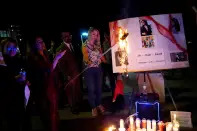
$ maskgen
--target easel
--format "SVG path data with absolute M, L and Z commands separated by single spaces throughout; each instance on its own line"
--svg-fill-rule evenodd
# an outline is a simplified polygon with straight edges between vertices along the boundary
M 145 91 L 146 87 L 146 72 L 142 73 L 144 74 L 144 79 L 143 90 Z M 145 93 L 146 93 L 147 92 L 145 92 Z
M 130 102 L 129 106 L 130 104 L 129 114 L 135 113 L 133 112 L 132 111 L 132 110 L 134 106 L 133 102 L 134 103 L 135 103 L 135 99 L 136 93 L 137 92 L 133 91 L 132 92 L 130 95 L 129 104 Z M 146 75 L 147 75 L 149 81 L 150 77 L 149 79 L 149 74 L 148 73 L 150 72 L 142 72 L 141 71 L 141 76 L 142 74 L 143 73 L 143 86 L 143 90 L 145 89 L 146 90 L 147 88 L 148 87 L 144 87 L 145 86 L 147 86 L 148 82 L 147 84 L 147 80 Z M 174 107 L 177 112 L 177 107 L 172 95 L 168 86 L 165 86 L 172 101 Z M 144 92 L 143 93 L 145 92 L 145 95 L 144 93 L 143 96 L 146 95 L 147 91 L 142 91 Z M 163 77 L 163 73 L 161 73 L 162 75 Z

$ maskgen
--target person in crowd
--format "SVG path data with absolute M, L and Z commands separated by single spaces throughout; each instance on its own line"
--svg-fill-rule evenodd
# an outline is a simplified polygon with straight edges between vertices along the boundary
M 101 45 L 100 40 L 100 35 L 98 30 L 94 28 L 91 27 L 88 32 L 88 38 L 82 46 L 83 60 L 85 64 L 88 68 L 85 73 L 85 79 L 88 90 L 88 97 L 89 103 L 92 109 L 92 116 L 96 116 L 100 113 L 99 112 L 103 114 L 105 110 L 104 111 L 104 107 L 101 105 L 102 81 L 102 75 L 101 62 L 106 62 L 105 58 L 102 55 Z
M 53 61 L 54 62 L 50 62 L 45 44 L 42 37 L 38 36 L 34 40 L 32 48 L 32 53 L 29 57 L 29 69 L 31 76 L 30 76 L 32 97 L 30 98 L 31 102 L 31 106 L 34 101 L 40 114 L 42 120 L 45 127 L 46 131 L 57 131 L 58 129 L 58 118 L 57 97 L 57 90 L 55 87 L 55 80 L 56 76 L 55 69 L 57 64 L 66 52 L 65 50 L 62 51 L 57 53 Z
M 3 52 L 5 63 L 6 63 L 8 68 L 10 71 L 10 72 L 14 73 L 11 75 L 17 76 L 21 70 L 22 69 L 24 69 L 26 65 L 24 60 L 22 58 L 19 53 L 19 50 L 16 40 L 12 39 L 13 38 L 8 38 L 7 41 L 4 46 L 4 50 Z
M 7 67 L 4 60 L 1 50 L 0 51 L 0 101 L 1 105 L 0 112 L 0 130 L 6 130 L 6 127 L 4 123 L 5 123 L 7 116 L 6 117 L 7 113 L 8 101 L 7 102 L 8 91 L 7 91 L 10 87 L 9 83 L 11 82 L 9 78 L 12 78 L 7 76 L 10 76 L 8 75 L 9 73 L 7 69 Z
M 18 108 L 16 109 L 12 107 L 15 107 L 11 104 L 14 104 L 12 103 L 17 101 L 14 101 L 13 100 L 13 95 L 12 91 L 16 91 L 12 89 L 17 89 L 14 87 L 18 84 L 14 76 L 12 76 L 10 71 L 8 70 L 7 65 L 6 65 L 1 51 L 0 53 L 0 101 L 1 105 L 0 112 L 0 130 L 3 131 L 5 130 L 8 131 L 14 130 L 19 131 L 21 128 L 22 122 L 20 118 L 24 117 L 23 116 L 23 114 L 18 114 L 20 115 L 15 114 L 16 113 L 18 113 Z M 14 118 L 12 117 L 17 117 L 15 116 L 17 115 L 18 118 Z M 13 120 L 17 120 L 16 122 Z M 12 111 L 13 110 L 15 111 Z
M 104 81 L 103 82 L 105 86 L 106 81 L 106 77 L 108 77 L 110 82 L 110 88 L 112 91 L 112 96 L 114 91 L 115 85 L 115 77 L 112 70 L 112 60 L 111 51 L 109 51 L 109 52 L 105 54 L 106 62 L 107 63 L 103 63 L 104 73 L 103 72 L 103 77 Z M 103 48 L 103 52 L 107 51 L 111 46 L 110 39 L 107 33 L 104 33 L 104 37 Z
M 60 46 L 56 49 L 57 52 L 62 50 L 66 50 L 68 52 L 63 57 L 58 64 L 58 69 L 61 74 L 63 74 L 63 80 L 65 92 L 67 96 L 68 102 L 71 108 L 71 112 L 74 114 L 79 114 L 79 105 L 81 101 L 82 98 L 80 84 L 80 77 L 75 78 L 79 73 L 79 64 L 76 57 L 76 53 L 77 53 L 72 43 L 72 36 L 70 32 L 62 32 L 61 35 L 62 41 L 63 41 Z M 81 54 L 78 54 L 78 58 L 79 56 Z
M 49 47 L 48 53 L 50 61 L 52 61 L 55 55 L 55 52 L 54 48 L 55 44 L 54 41 L 51 40 L 50 45 L 50 49 Z
M 25 72 L 22 73 L 21 70 L 23 70 L 24 67 L 25 69 L 25 63 L 20 56 L 18 52 L 18 48 L 16 40 L 12 39 L 13 38 L 8 38 L 5 42 L 3 49 L 3 57 L 5 62 L 6 68 L 6 70 L 8 70 L 8 75 L 10 78 L 8 83 L 7 81 L 7 84 L 11 85 L 7 87 L 9 88 L 5 90 L 8 92 L 4 93 L 7 95 L 5 100 L 7 104 L 7 110 L 6 108 L 7 114 L 8 130 L 14 130 L 19 131 L 23 128 L 25 109 L 25 97 L 24 92 L 25 86 L 27 83 Z

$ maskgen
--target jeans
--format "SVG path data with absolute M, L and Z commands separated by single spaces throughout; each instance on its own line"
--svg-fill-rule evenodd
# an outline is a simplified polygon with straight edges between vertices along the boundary
M 101 104 L 101 100 L 102 86 L 102 69 L 99 67 L 92 67 L 88 69 L 87 70 L 85 73 L 85 79 L 88 90 L 88 100 L 90 105 L 92 109 L 96 107 Z

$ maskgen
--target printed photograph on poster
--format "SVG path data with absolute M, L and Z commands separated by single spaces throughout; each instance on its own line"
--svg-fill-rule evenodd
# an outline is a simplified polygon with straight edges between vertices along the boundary
M 171 61 L 172 62 L 178 62 L 187 61 L 188 59 L 187 58 L 187 54 L 183 52 L 173 52 L 175 53 L 170 53 Z
M 139 21 L 140 25 L 141 36 L 153 35 L 152 34 L 152 28 L 150 22 L 150 21 L 140 19 Z
M 170 19 L 171 24 L 170 22 L 171 26 L 171 30 L 173 34 L 177 34 L 181 31 L 180 24 L 179 20 L 177 18 L 173 17 Z
M 115 54 L 115 60 L 116 66 L 128 65 L 129 63 L 128 62 L 128 58 L 126 54 L 127 54 L 126 51 L 116 51 Z
M 151 48 L 155 47 L 154 36 L 152 35 L 148 36 L 142 36 L 142 48 Z

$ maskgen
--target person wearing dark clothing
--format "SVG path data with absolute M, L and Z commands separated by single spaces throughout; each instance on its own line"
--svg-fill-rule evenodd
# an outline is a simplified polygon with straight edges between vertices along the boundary
M 55 69 L 58 62 L 65 53 L 67 51 L 63 51 L 57 54 L 54 59 L 52 64 L 49 60 L 49 59 L 45 45 L 44 40 L 40 37 L 36 37 L 35 42 L 33 45 L 33 51 L 31 56 L 29 56 L 29 65 L 30 65 L 29 69 L 31 76 L 30 80 L 31 84 L 31 92 L 32 92 L 30 100 L 31 106 L 33 102 L 34 101 L 38 110 L 40 114 L 41 119 L 43 122 L 46 131 L 58 131 L 58 120 L 57 99 L 57 90 L 55 87 Z
M 81 95 L 80 81 L 80 77 L 78 77 L 71 82 L 69 83 L 73 78 L 79 74 L 79 66 L 78 62 L 76 58 L 76 51 L 71 43 L 72 41 L 72 37 L 70 33 L 71 32 L 62 32 L 61 34 L 63 42 L 62 43 L 56 50 L 57 52 L 62 50 L 66 50 L 67 52 L 60 61 L 57 67 L 58 67 L 59 72 L 60 72 L 63 74 L 64 78 L 64 88 L 66 91 L 68 102 L 71 108 L 71 112 L 74 114 L 78 114 L 79 112 L 79 104 L 81 101 L 82 96 Z
M 104 78 L 103 83 L 105 87 L 106 81 L 106 77 L 108 77 L 110 82 L 110 88 L 112 92 L 112 97 L 114 92 L 115 86 L 115 74 L 113 74 L 112 65 L 112 58 L 110 50 L 109 52 L 105 54 L 106 63 L 102 63 L 103 65 L 103 70 L 104 68 L 103 75 L 103 80 Z M 109 36 L 106 34 L 104 34 L 103 50 L 103 52 L 107 51 L 110 47 L 111 45 Z
M 8 84 L 10 84 L 6 90 L 6 93 L 5 93 L 7 96 L 5 102 L 6 100 L 7 106 L 7 110 L 6 108 L 7 114 L 6 114 L 8 121 L 8 130 L 13 131 L 13 130 L 17 131 L 21 131 L 23 127 L 24 118 L 25 110 L 25 99 L 24 90 L 26 82 L 26 77 L 21 75 L 20 72 L 21 68 L 25 67 L 24 66 L 22 60 L 17 53 L 17 45 L 16 41 L 12 39 L 8 39 L 4 47 L 4 52 L 3 52 L 5 63 L 8 66 L 6 67 L 9 73 L 7 75 L 11 78 Z
M 0 101 L 1 105 L 0 112 L 0 129 L 1 131 L 8 130 L 9 123 L 8 122 L 8 114 L 10 113 L 7 111 L 11 109 L 7 108 L 11 106 L 9 106 L 10 102 L 9 104 L 10 97 L 10 93 L 8 92 L 12 86 L 14 82 L 14 77 L 11 77 L 11 75 L 4 61 L 4 59 L 2 55 L 2 52 L 0 52 Z
M 6 66 L 4 66 L 0 65 L 0 101 L 1 105 L 0 112 L 0 130 L 2 131 L 6 130 L 9 131 L 13 131 L 13 130 L 17 131 L 21 131 L 23 122 L 24 108 L 23 98 L 19 97 L 23 95 L 24 94 L 20 95 L 22 88 L 18 89 L 19 86 L 15 86 L 19 83 L 17 83 L 15 78 L 11 74 L 11 73 Z

